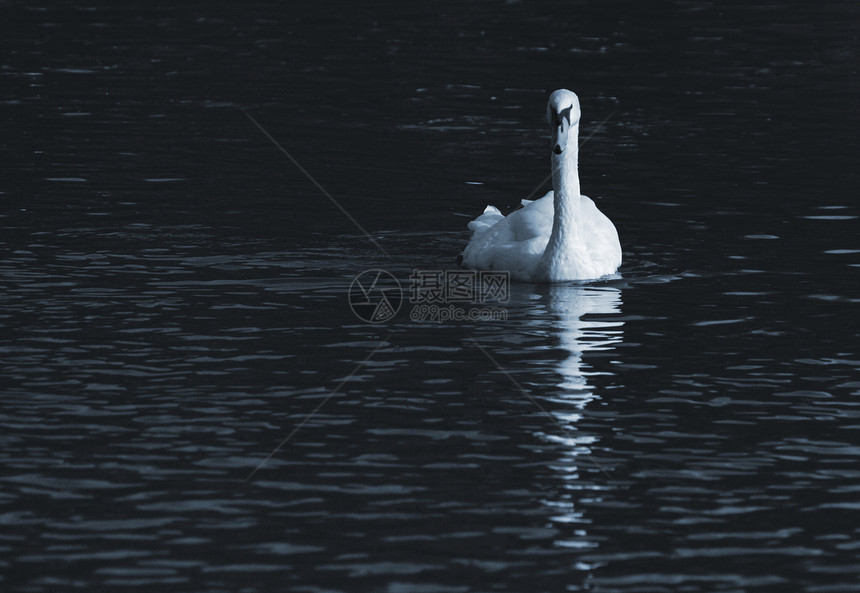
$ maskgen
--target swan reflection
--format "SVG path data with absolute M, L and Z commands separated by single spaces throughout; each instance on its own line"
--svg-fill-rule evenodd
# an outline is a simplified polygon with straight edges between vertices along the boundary
M 588 522 L 574 506 L 574 501 L 582 496 L 581 491 L 600 489 L 597 485 L 583 483 L 579 478 L 580 468 L 590 466 L 605 471 L 589 454 L 596 438 L 578 431 L 576 426 L 590 403 L 599 398 L 588 379 L 601 373 L 594 371 L 587 362 L 583 362 L 584 352 L 610 351 L 622 340 L 623 322 L 606 316 L 620 313 L 621 293 L 618 289 L 607 287 L 558 285 L 550 287 L 547 297 L 547 309 L 552 316 L 553 333 L 557 336 L 558 344 L 568 354 L 557 365 L 556 370 L 560 376 L 553 402 L 557 410 L 554 415 L 562 430 L 550 431 L 544 436 L 548 441 L 564 444 L 564 455 L 554 466 L 564 481 L 563 492 L 556 500 L 546 501 L 555 511 L 553 522 L 586 526 Z M 594 545 L 586 539 L 584 528 L 568 534 L 568 538 L 556 543 L 566 547 L 590 547 Z

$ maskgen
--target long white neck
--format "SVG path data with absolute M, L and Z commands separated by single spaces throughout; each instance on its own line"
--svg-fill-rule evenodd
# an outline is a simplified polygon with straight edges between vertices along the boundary
M 551 276 L 561 267 L 568 268 L 571 258 L 575 258 L 584 247 L 582 239 L 582 223 L 580 213 L 580 183 L 578 173 L 578 135 L 579 127 L 578 123 L 569 130 L 567 147 L 559 154 L 552 154 L 551 159 L 554 196 L 554 214 L 552 231 L 545 251 L 541 259 L 541 267 Z

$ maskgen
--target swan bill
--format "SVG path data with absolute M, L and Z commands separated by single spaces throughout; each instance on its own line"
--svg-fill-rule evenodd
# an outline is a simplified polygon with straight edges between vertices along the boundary
M 559 155 L 563 152 L 567 145 L 568 139 L 568 133 L 570 129 L 569 119 L 565 119 L 559 118 L 560 121 L 553 127 L 552 150 L 554 154 Z M 569 117 L 569 108 L 566 113 Z

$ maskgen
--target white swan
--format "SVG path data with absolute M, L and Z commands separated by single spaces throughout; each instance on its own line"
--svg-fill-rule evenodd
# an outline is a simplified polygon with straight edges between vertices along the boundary
M 554 191 L 535 201 L 522 200 L 523 207 L 506 217 L 495 207 L 487 206 L 483 214 L 468 224 L 472 236 L 462 255 L 462 264 L 468 268 L 480 270 L 508 270 L 512 278 L 523 281 L 548 282 L 595 279 L 614 273 L 621 264 L 622 254 L 617 232 L 611 220 L 601 213 L 591 199 L 581 194 L 578 172 L 578 137 L 581 112 L 577 94 L 561 88 L 551 94 L 547 109 L 549 122 L 553 130 L 551 165 Z

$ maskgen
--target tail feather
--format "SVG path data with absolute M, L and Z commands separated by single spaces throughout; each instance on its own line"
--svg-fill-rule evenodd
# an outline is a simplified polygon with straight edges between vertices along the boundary
M 501 220 L 505 218 L 497 208 L 491 205 L 488 205 L 482 214 L 474 220 L 468 223 L 468 228 L 474 233 L 493 226 Z

